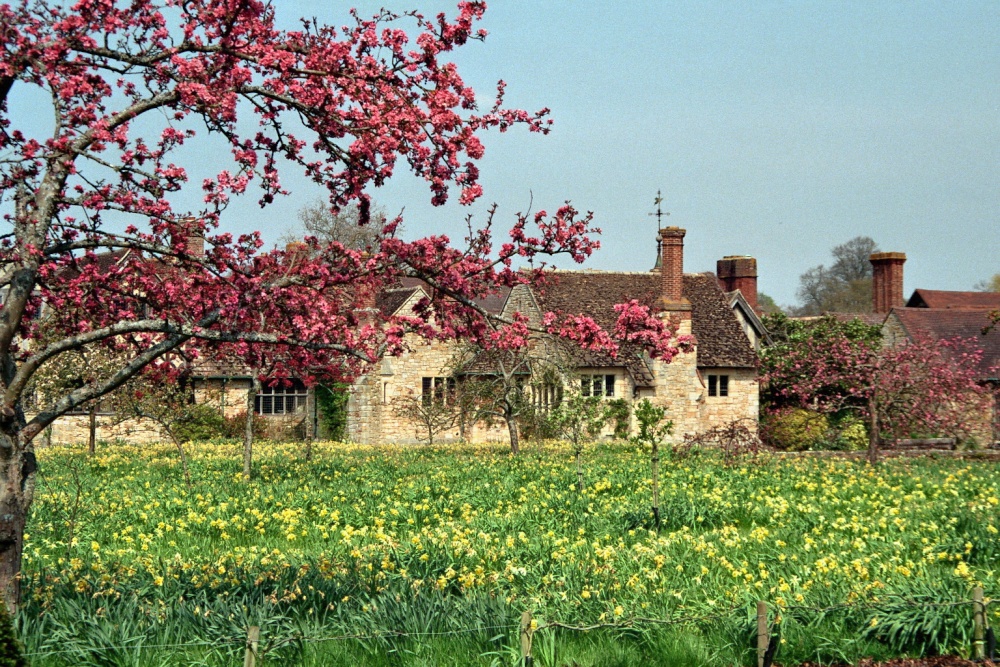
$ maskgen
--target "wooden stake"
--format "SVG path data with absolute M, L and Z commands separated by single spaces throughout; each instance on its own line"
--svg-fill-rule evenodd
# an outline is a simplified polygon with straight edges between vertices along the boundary
M 764 667 L 766 654 L 770 639 L 767 618 L 767 603 L 763 601 L 757 601 L 757 663 L 758 667 Z
M 244 667 L 256 667 L 256 660 L 259 644 L 260 630 L 259 626 L 251 626 L 248 630 L 247 642 L 244 663 Z
M 533 631 L 531 626 L 532 622 L 532 615 L 530 611 L 525 611 L 522 615 L 520 630 L 521 664 L 525 667 L 532 667 L 533 661 L 531 654 L 532 637 Z
M 984 594 L 982 586 L 973 588 L 973 599 L 974 625 L 972 658 L 975 660 L 981 660 L 985 658 L 985 647 L 984 638 L 985 616 Z

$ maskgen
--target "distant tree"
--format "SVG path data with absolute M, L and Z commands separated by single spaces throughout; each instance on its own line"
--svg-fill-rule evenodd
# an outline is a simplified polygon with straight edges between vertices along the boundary
M 762 292 L 758 292 L 758 307 L 764 314 L 779 313 L 783 312 L 781 307 L 777 305 L 774 299 L 770 296 Z
M 526 329 L 520 339 L 511 344 L 501 343 L 497 336 L 491 345 L 487 340 L 484 345 L 469 345 L 459 356 L 452 371 L 463 378 L 459 401 L 465 406 L 462 412 L 463 427 L 479 421 L 490 424 L 500 420 L 507 426 L 512 454 L 519 455 L 520 431 L 520 418 L 531 406 L 524 392 L 533 379 L 541 377 L 552 364 L 547 359 L 542 347 L 534 343 L 529 343 Z
M 830 270 L 834 277 L 847 283 L 872 277 L 872 270 L 870 259 L 871 254 L 878 251 L 878 246 L 872 238 L 865 236 L 857 236 L 840 245 L 834 247 L 831 252 L 835 260 Z
M 996 273 L 989 280 L 981 280 L 974 285 L 974 289 L 977 291 L 986 292 L 1000 292 L 1000 273 Z
M 531 382 L 554 376 L 569 376 L 580 351 L 600 349 L 589 337 L 573 333 L 581 322 L 578 316 L 559 316 L 552 313 L 544 318 L 545 333 L 540 334 L 529 329 L 526 315 L 515 314 L 512 324 L 491 331 L 469 348 L 463 365 L 456 366 L 452 372 L 465 377 L 474 376 L 480 388 L 476 392 L 481 398 L 482 414 L 502 419 L 508 426 L 512 454 L 519 454 L 519 418 L 531 411 L 531 402 L 526 399 L 524 390 Z M 613 330 L 631 350 L 646 349 L 656 358 L 668 360 L 681 353 L 690 351 L 692 338 L 686 335 L 676 336 L 676 325 L 669 320 L 662 319 L 635 300 L 613 306 L 618 318 Z
M 75 390 L 95 381 L 108 377 L 117 369 L 120 361 L 109 348 L 94 347 L 87 349 L 73 350 L 61 356 L 57 363 L 44 367 L 33 377 L 30 391 L 35 397 L 35 404 L 42 404 L 51 397 Z M 103 401 L 99 399 L 92 399 L 78 407 L 79 412 L 85 411 L 88 416 L 88 455 L 92 456 L 96 454 L 97 415 Z
M 224 419 L 218 409 L 210 405 L 196 403 L 188 364 L 183 364 L 187 367 L 181 373 L 168 375 L 151 366 L 142 373 L 133 377 L 115 392 L 109 395 L 108 401 L 114 413 L 116 422 L 121 424 L 129 420 L 147 420 L 153 422 L 174 445 L 178 452 L 186 485 L 189 489 L 192 484 L 187 456 L 184 447 L 185 442 L 220 436 L 224 426 Z
M 817 315 L 827 312 L 842 312 L 857 313 L 870 312 L 872 307 L 871 290 L 872 271 L 869 256 L 878 250 L 877 244 L 870 237 L 859 236 L 833 248 L 831 252 L 835 262 L 828 268 L 822 264 L 811 268 L 800 276 L 800 284 L 797 293 L 801 305 L 795 309 L 795 315 Z
M 760 352 L 762 373 L 767 373 L 770 367 L 781 360 L 785 355 L 801 346 L 821 346 L 832 340 L 843 338 L 858 342 L 866 342 L 876 345 L 880 344 L 882 337 L 881 326 L 868 324 L 859 318 L 842 320 L 830 315 L 812 319 L 794 319 L 782 313 L 775 313 L 764 316 L 763 321 L 771 336 L 773 344 Z
M 286 244 L 301 242 L 303 237 L 316 237 L 320 247 L 325 247 L 334 242 L 342 244 L 347 249 L 359 251 L 371 251 L 380 249 L 382 238 L 396 235 L 402 229 L 401 225 L 387 229 L 388 219 L 383 208 L 373 205 L 369 210 L 369 222 L 365 223 L 362 216 L 360 204 L 349 204 L 335 211 L 326 200 L 318 199 L 298 210 L 299 225 L 285 233 L 280 239 Z

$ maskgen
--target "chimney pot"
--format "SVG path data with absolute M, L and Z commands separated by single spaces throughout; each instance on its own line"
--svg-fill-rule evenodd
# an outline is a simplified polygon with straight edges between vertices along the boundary
M 894 307 L 900 307 L 904 305 L 903 288 L 903 265 L 906 260 L 906 254 L 899 252 L 880 252 L 869 255 L 873 270 L 872 287 L 873 312 L 880 314 L 886 314 Z
M 287 266 L 298 264 L 303 260 L 308 257 L 309 249 L 306 243 L 299 241 L 286 243 L 284 261 Z
M 753 310 L 758 311 L 757 288 L 757 267 L 755 257 L 731 255 L 717 261 L 717 277 L 723 290 L 727 292 L 739 290 Z
M 687 230 L 677 227 L 667 227 L 659 230 L 659 235 L 661 254 L 660 268 L 661 278 L 661 304 L 666 311 L 676 311 L 683 317 L 690 317 L 690 303 L 683 298 L 683 240 Z
M 197 219 L 192 217 L 179 219 L 179 226 L 176 230 L 171 232 L 172 236 L 180 247 L 178 249 L 193 257 L 205 257 L 205 243 L 204 228 L 198 224 Z

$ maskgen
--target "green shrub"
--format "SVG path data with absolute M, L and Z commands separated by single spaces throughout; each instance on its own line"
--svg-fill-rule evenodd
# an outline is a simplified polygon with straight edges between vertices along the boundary
M 837 436 L 831 444 L 833 449 L 844 451 L 860 451 L 867 448 L 869 439 L 867 428 L 862 420 L 855 418 L 847 418 L 842 420 L 837 426 L 838 432 Z
M 613 426 L 613 434 L 616 439 L 623 440 L 629 436 L 631 409 L 630 404 L 624 398 L 617 399 L 606 401 L 606 416 L 608 420 Z
M 225 431 L 225 420 L 217 408 L 207 404 L 195 404 L 186 406 L 183 412 L 178 418 L 174 427 L 176 435 L 181 442 L 194 441 L 206 441 L 223 436 Z
M 557 438 L 559 434 L 554 422 L 550 418 L 550 412 L 541 409 L 537 409 L 532 405 L 525 405 L 517 417 L 517 422 L 521 437 L 527 440 L 538 442 Z
M 27 667 L 28 663 L 23 655 L 21 646 L 18 640 L 12 623 L 5 604 L 0 601 L 0 667 Z
M 222 432 L 223 437 L 231 439 L 240 440 L 244 437 L 246 425 L 246 411 L 243 411 L 231 417 L 225 417 Z M 253 428 L 254 438 L 258 440 L 265 438 L 268 426 L 268 420 L 260 415 L 255 414 L 253 418 Z
M 347 419 L 348 385 L 341 383 L 337 383 L 331 386 L 318 385 L 315 390 L 315 394 L 319 415 L 319 424 L 320 432 L 317 436 L 326 440 L 343 441 L 347 435 Z
M 761 431 L 763 439 L 771 446 L 782 451 L 805 451 L 811 449 L 823 449 L 830 429 L 829 420 L 826 415 L 799 408 L 794 408 L 771 414 L 766 419 Z

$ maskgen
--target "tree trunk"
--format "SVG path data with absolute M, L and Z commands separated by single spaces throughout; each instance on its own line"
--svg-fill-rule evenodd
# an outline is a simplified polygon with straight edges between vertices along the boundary
M 97 406 L 95 402 L 90 406 L 89 413 L 89 428 L 88 451 L 88 456 L 94 456 L 96 452 L 96 418 Z
M 582 448 L 578 444 L 575 448 L 575 457 L 577 477 L 577 488 L 578 492 L 582 493 L 584 489 L 584 478 L 582 466 Z
M 306 438 L 304 456 L 305 462 L 311 462 L 313 451 L 313 441 L 318 437 L 318 396 L 319 384 L 309 390 L 307 397 Z
M 467 413 L 465 407 L 465 399 L 463 395 L 463 389 L 461 383 L 456 391 L 456 406 L 458 407 L 457 418 L 460 442 L 468 442 L 467 431 L 468 426 L 466 419 Z
M 18 409 L 17 415 L 0 423 L 0 595 L 12 615 L 16 612 L 20 599 L 20 573 L 25 523 L 33 498 L 35 472 L 37 467 L 32 444 L 22 442 L 23 417 Z
M 879 439 L 879 423 L 877 411 L 877 404 L 874 397 L 869 398 L 869 410 L 870 426 L 868 456 L 870 465 L 876 465 L 878 461 Z
M 192 482 L 189 470 L 188 461 L 181 441 L 176 437 L 171 434 L 171 437 L 178 451 L 181 460 L 182 470 L 186 485 L 189 490 L 192 488 Z
M 659 461 L 659 455 L 657 442 L 653 442 L 651 452 L 652 499 L 652 509 L 655 525 L 658 531 L 660 525 L 659 502 L 659 487 L 658 483 Z
M 514 455 L 519 455 L 519 439 L 517 423 L 513 416 L 505 416 L 505 418 L 507 425 L 510 439 L 511 453 Z
M 256 397 L 260 390 L 261 384 L 259 378 L 254 377 L 251 381 L 247 397 L 247 406 L 244 439 L 243 464 L 243 478 L 245 482 L 249 482 L 251 478 L 252 458 L 252 450 L 254 438 L 254 425 Z

